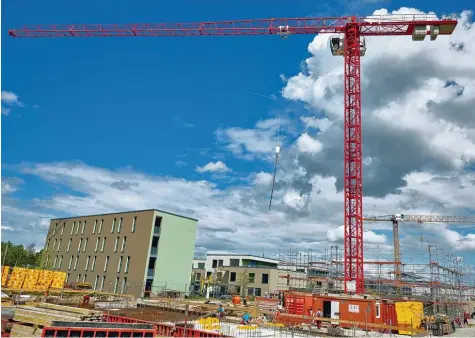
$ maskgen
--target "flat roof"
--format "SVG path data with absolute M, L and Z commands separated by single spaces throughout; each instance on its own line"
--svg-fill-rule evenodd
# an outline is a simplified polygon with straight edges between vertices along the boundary
M 194 221 L 198 221 L 199 220 L 193 218 L 173 213 L 157 209 L 145 209 L 143 210 L 127 211 L 117 212 L 98 214 L 84 215 L 68 217 L 56 218 L 51 219 L 51 221 L 59 220 L 72 219 L 74 218 L 91 217 L 105 216 L 110 215 L 119 214 L 136 213 L 153 211 L 179 217 L 182 218 L 189 219 Z
M 279 260 L 271 258 L 256 255 L 246 254 L 242 254 L 224 253 L 208 253 L 207 256 L 231 256 L 243 258 L 244 257 L 248 257 L 257 259 L 261 260 L 265 260 L 275 262 L 276 264 L 280 262 Z

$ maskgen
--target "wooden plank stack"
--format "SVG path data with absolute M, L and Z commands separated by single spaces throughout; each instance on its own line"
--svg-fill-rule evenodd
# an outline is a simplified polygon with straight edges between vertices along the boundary
M 40 271 L 40 270 L 31 269 L 27 269 L 26 271 L 26 275 L 23 284 L 23 288 L 28 289 L 35 289 L 36 287 Z
M 10 271 L 10 267 L 8 266 L 2 266 L 1 273 L 1 286 L 6 286 L 7 284 L 8 276 Z
M 51 286 L 53 288 L 63 288 L 66 278 L 66 274 L 65 272 L 55 271 L 54 274 Z
M 14 267 L 9 279 L 7 283 L 7 287 L 12 288 L 21 288 L 25 279 L 26 275 L 26 271 L 27 269 L 16 267 Z

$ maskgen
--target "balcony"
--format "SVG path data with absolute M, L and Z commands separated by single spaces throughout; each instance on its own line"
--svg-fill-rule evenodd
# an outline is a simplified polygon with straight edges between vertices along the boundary
M 147 279 L 153 279 L 154 277 L 154 269 L 148 269 L 147 274 Z
M 156 247 L 152 247 L 150 251 L 150 256 L 152 257 L 156 257 L 157 255 L 158 248 Z

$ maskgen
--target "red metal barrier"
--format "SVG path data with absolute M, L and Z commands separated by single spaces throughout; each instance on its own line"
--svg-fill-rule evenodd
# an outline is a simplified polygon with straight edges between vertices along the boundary
M 115 337 L 119 338 L 126 337 L 154 337 L 156 330 L 152 329 L 133 329 L 101 328 L 94 328 L 72 327 L 44 327 L 42 333 L 42 337 L 97 337 Z
M 187 328 L 185 333 L 185 327 L 176 326 L 168 324 L 164 324 L 151 322 L 138 319 L 108 314 L 104 314 L 103 319 L 108 322 L 123 323 L 138 323 L 153 324 L 158 335 L 172 337 L 225 337 L 223 334 L 188 328 Z

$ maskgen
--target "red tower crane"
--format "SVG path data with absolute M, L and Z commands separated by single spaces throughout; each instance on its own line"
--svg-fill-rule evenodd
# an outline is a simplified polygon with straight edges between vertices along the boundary
M 432 15 L 391 15 L 360 17 L 353 16 L 312 18 L 289 18 L 207 22 L 140 24 L 85 24 L 32 26 L 8 30 L 11 37 L 88 37 L 162 36 L 279 35 L 284 38 L 292 34 L 314 34 L 325 33 L 338 34 L 330 38 L 330 48 L 334 56 L 344 56 L 344 209 L 344 249 L 345 293 L 364 293 L 362 186 L 362 130 L 361 111 L 360 58 L 366 51 L 364 36 L 391 36 L 412 35 L 413 41 L 423 41 L 428 34 L 431 40 L 435 40 L 438 35 L 451 35 L 457 24 L 457 20 L 450 18 L 440 20 Z

